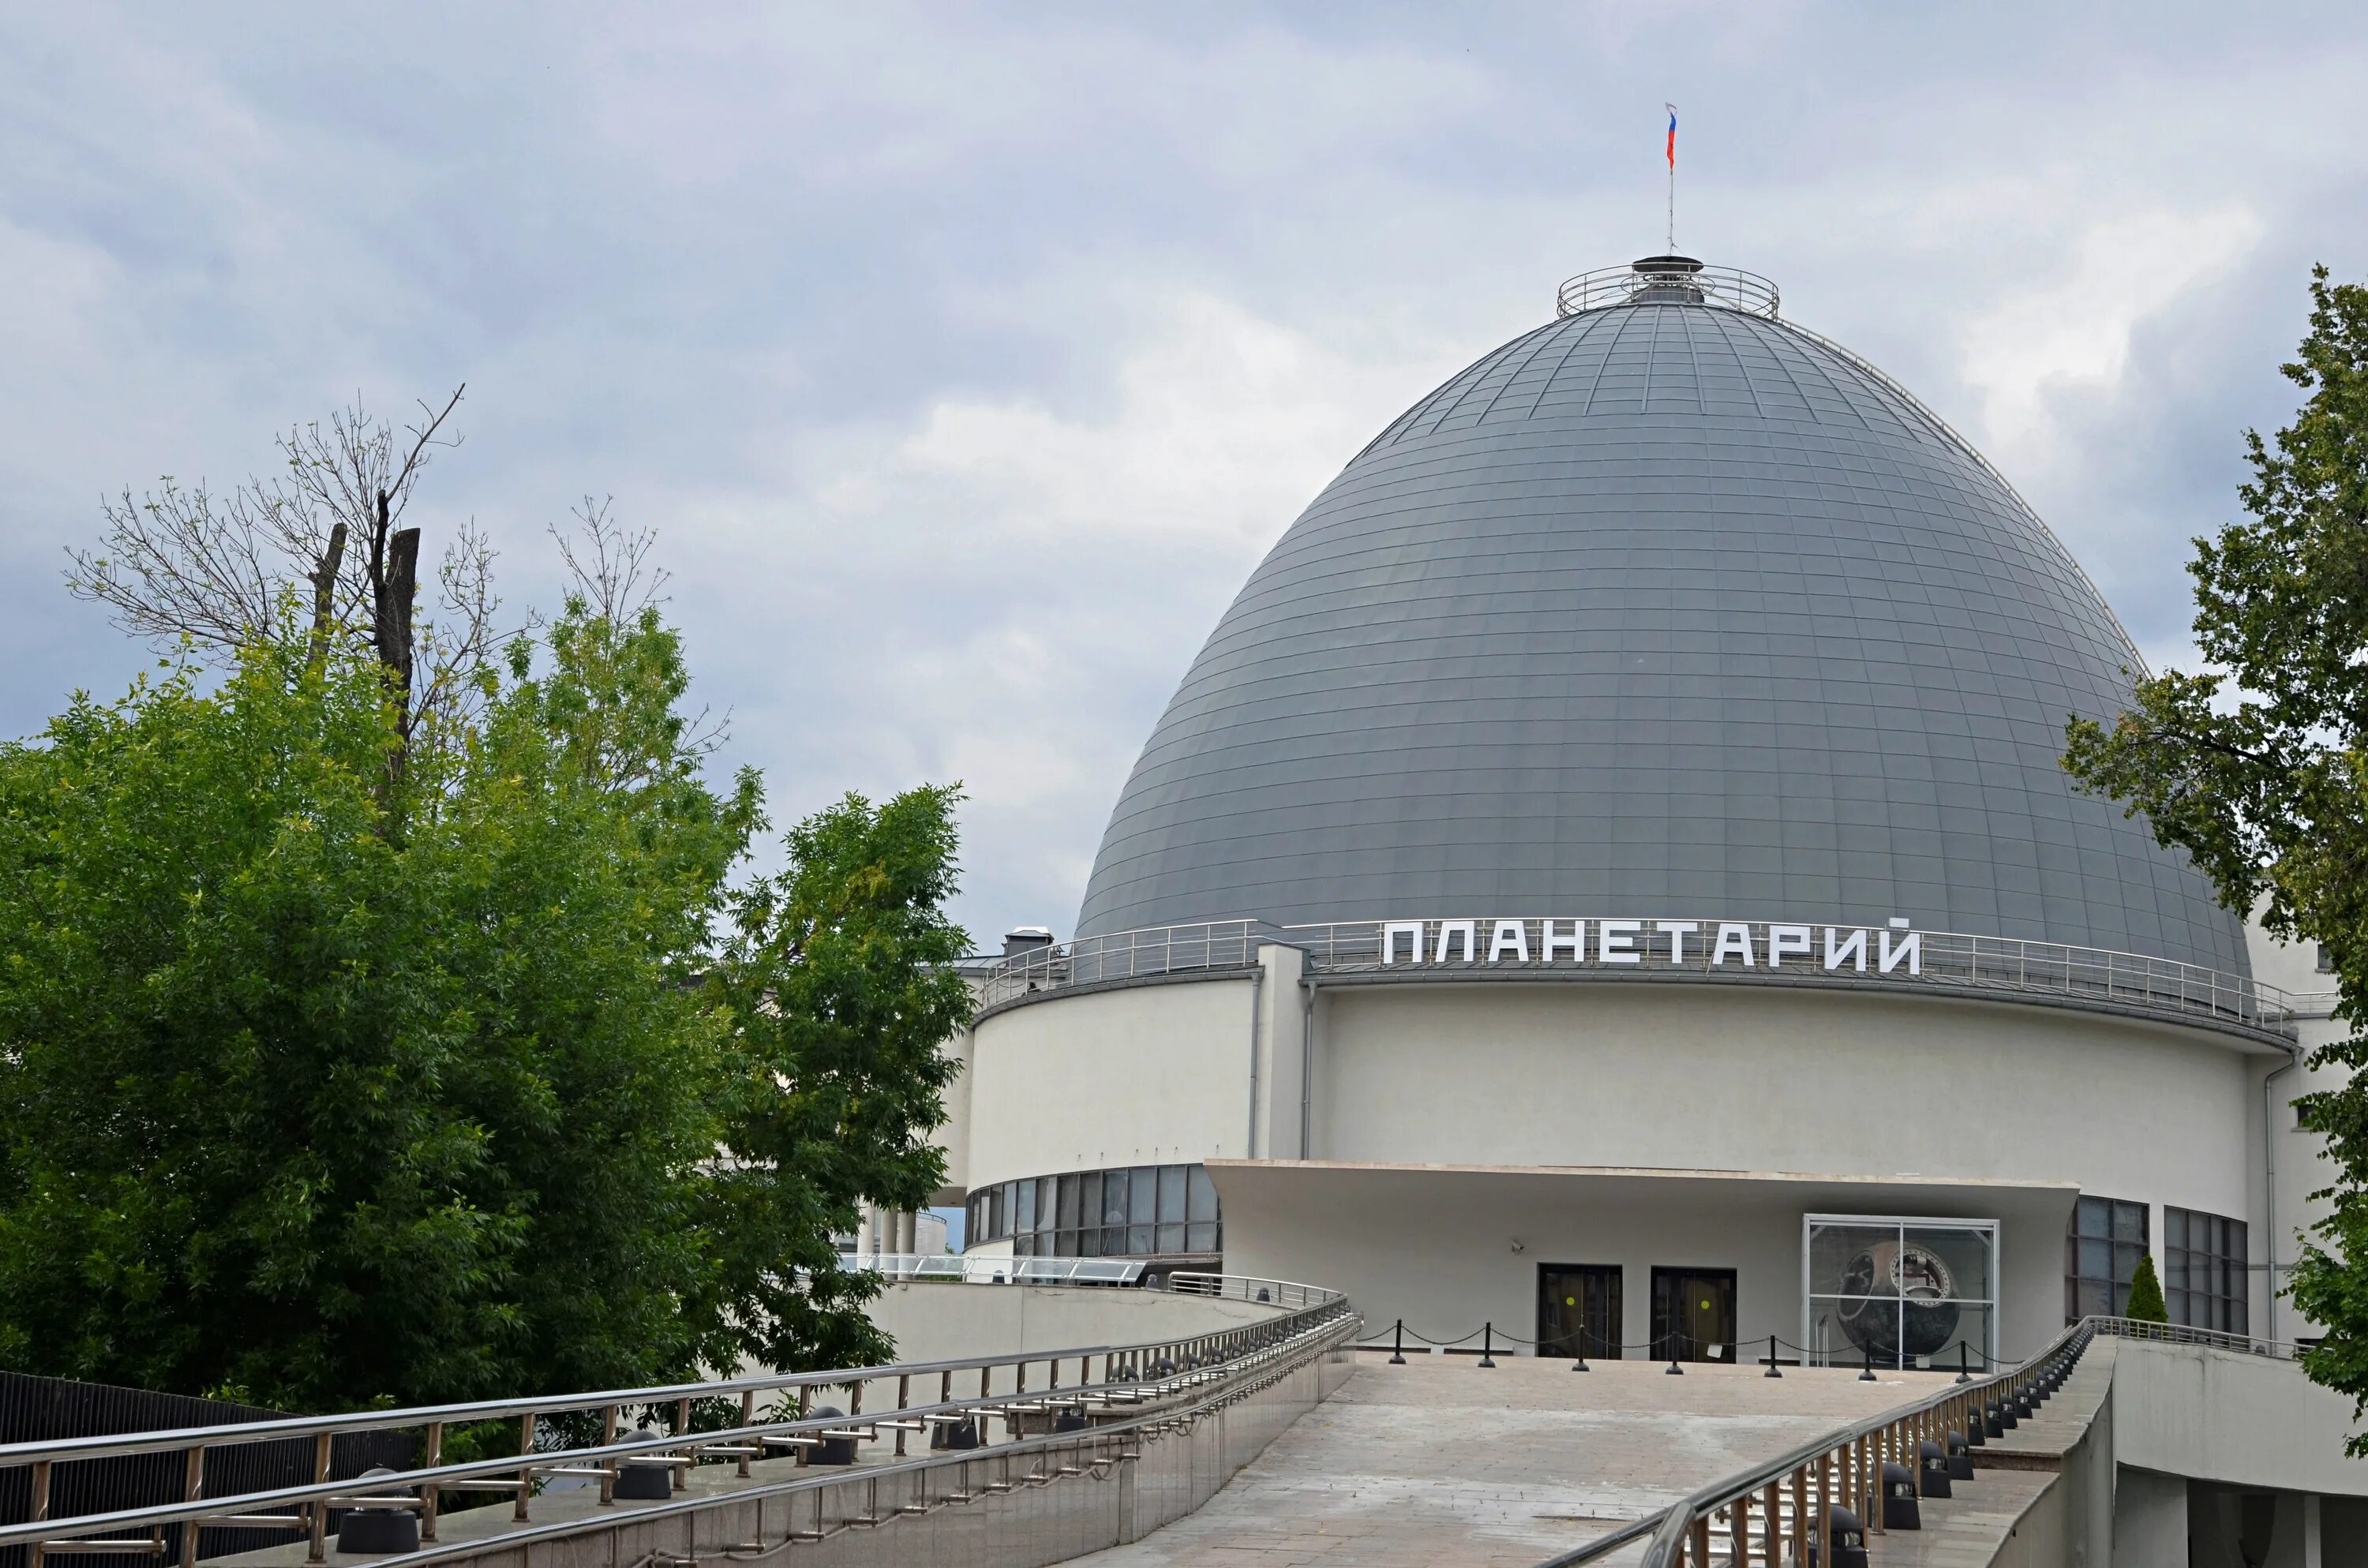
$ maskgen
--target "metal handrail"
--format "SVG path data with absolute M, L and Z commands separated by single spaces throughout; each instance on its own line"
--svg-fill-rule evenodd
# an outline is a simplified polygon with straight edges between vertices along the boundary
M 1258 947 L 1274 939 L 1275 927 L 1261 920 L 1246 918 L 1127 930 L 1042 946 L 1007 956 L 981 956 L 964 960 L 960 968 L 973 976 L 980 1012 L 1034 993 L 1116 981 L 1199 971 L 1247 967 L 1255 963 Z
M 1303 1309 L 1324 1306 L 1342 1300 L 1342 1292 L 1328 1288 L 1264 1278 L 1192 1271 L 1177 1271 L 1170 1275 L 1170 1290 L 1176 1293 Z
M 1826 971 L 1816 954 L 1776 966 L 1714 964 L 1711 936 L 1722 923 L 1748 926 L 1756 953 L 1765 953 L 1770 927 L 1806 925 L 1822 935 L 1828 923 L 1698 921 L 1682 962 L 1672 961 L 1667 939 L 1651 928 L 1634 934 L 1634 951 L 1646 961 L 1625 966 L 1559 958 L 1493 962 L 1486 955 L 1497 917 L 1478 917 L 1474 960 L 1384 966 L 1381 932 L 1395 921 L 1359 920 L 1281 926 L 1249 918 L 1133 930 L 1059 944 L 1003 959 L 972 960 L 980 1013 L 1023 997 L 1121 980 L 1250 968 L 1260 947 L 1274 943 L 1304 949 L 1310 974 L 1350 974 L 1389 968 L 1408 977 L 1471 974 L 1633 982 L 1701 979 L 1986 993 L 2002 999 L 2041 1000 L 2100 1011 L 2132 1012 L 2218 1029 L 2266 1043 L 2292 1045 L 2294 1017 L 2324 997 L 2322 993 L 2289 993 L 2267 983 L 2189 963 L 2113 949 L 1949 931 L 1896 932 L 1877 926 L 1832 924 L 1841 937 L 1862 933 L 1870 957 L 1864 966 Z M 1918 937 L 1918 971 L 1881 973 L 1873 954 L 1881 941 L 1904 934 Z M 1540 918 L 1520 917 L 1530 953 L 1543 954 Z
M 1311 973 L 1353 973 L 1388 970 L 1409 977 L 1485 973 L 1627 982 L 1712 979 L 1991 993 L 2007 998 L 2046 998 L 2078 1006 L 2143 1013 L 2281 1043 L 2291 1043 L 2292 997 L 2274 985 L 2180 961 L 2075 945 L 1935 930 L 1909 932 L 1843 924 L 1698 920 L 1680 960 L 1655 920 L 1628 936 L 1639 961 L 1614 966 L 1596 960 L 1546 959 L 1541 919 L 1502 917 L 1520 926 L 1529 960 L 1487 958 L 1497 917 L 1476 917 L 1474 942 L 1450 944 L 1447 961 L 1438 961 L 1433 936 L 1443 922 L 1423 921 L 1425 952 L 1417 964 L 1384 962 L 1383 927 L 1414 922 L 1349 921 L 1284 926 L 1284 937 L 1306 952 Z M 1776 964 L 1767 959 L 1770 927 L 1807 928 L 1818 935 L 1818 949 Z M 1722 925 L 1746 926 L 1757 962 L 1715 962 L 1713 937 Z M 1822 935 L 1829 929 L 1844 939 L 1862 933 L 1864 960 L 1825 968 Z M 1910 935 L 1918 939 L 1914 971 L 1903 963 L 1887 974 L 1879 970 L 1880 943 Z
M 379 1499 L 419 1488 L 425 1519 L 432 1522 L 439 1492 L 516 1488 L 522 1520 L 533 1474 L 556 1470 L 610 1474 L 634 1456 L 671 1453 L 697 1458 L 702 1450 L 804 1437 L 917 1420 L 931 1415 L 1007 1413 L 1017 1404 L 1037 1408 L 1170 1400 L 1208 1383 L 1252 1372 L 1314 1336 L 1348 1332 L 1355 1314 L 1338 1293 L 1303 1310 L 1228 1329 L 1120 1346 L 1082 1346 L 1022 1354 L 783 1374 L 518 1400 L 474 1402 L 150 1432 L 0 1445 L 0 1468 L 32 1467 L 35 1517 L 28 1523 L 0 1528 L 0 1547 L 57 1543 L 122 1530 L 147 1531 L 175 1523 L 190 1525 L 182 1562 L 193 1562 L 195 1525 L 234 1514 L 256 1525 L 259 1509 L 296 1508 L 270 1522 L 313 1533 L 313 1561 L 321 1561 L 324 1510 L 334 1503 L 352 1504 L 358 1488 Z M 324 1471 L 329 1438 L 342 1433 L 426 1428 L 439 1437 L 444 1427 L 518 1415 L 529 1442 L 537 1417 L 630 1405 L 674 1404 L 686 1415 L 691 1402 L 740 1393 L 743 1424 L 712 1432 L 679 1430 L 608 1439 L 590 1447 L 535 1450 L 457 1464 L 438 1463 L 433 1438 L 427 1466 L 367 1479 L 327 1480 L 230 1496 L 194 1495 L 202 1460 L 192 1457 L 192 1495 L 176 1503 L 56 1518 L 45 1517 L 51 1473 L 56 1464 L 131 1454 L 228 1447 L 312 1436 L 321 1444 Z M 749 1422 L 757 1392 L 839 1386 L 857 1391 L 848 1414 Z M 947 1387 L 961 1373 L 980 1374 L 978 1396 L 908 1404 L 902 1395 L 913 1376 L 938 1375 Z M 861 1413 L 860 1386 L 892 1380 L 900 1383 L 896 1407 Z M 1048 1385 L 1028 1389 L 1026 1368 L 1048 1365 Z M 1019 1368 L 1008 1391 L 991 1388 L 996 1369 Z M 1077 1381 L 1060 1387 L 1059 1367 L 1069 1360 L 1079 1364 Z M 1100 1381 L 1089 1381 L 1094 1359 L 1103 1363 Z M 745 1498 L 746 1488 L 709 1501 Z
M 1643 1568 L 1682 1568 L 1689 1537 L 1720 1510 L 1735 1507 L 1839 1453 L 1886 1436 L 1899 1450 L 1955 1425 L 1930 1419 L 1977 1411 L 1993 1392 L 2015 1392 L 2070 1364 L 2100 1335 L 2213 1347 L 2278 1359 L 2293 1359 L 2303 1352 L 2297 1346 L 2218 1331 L 2092 1315 L 2066 1327 L 2039 1353 L 2013 1369 L 1969 1381 L 1831 1430 L 1774 1458 L 1713 1481 L 1679 1502 L 1609 1535 L 1543 1561 L 1537 1568 L 1577 1568 L 1650 1533 L 1652 1540 L 1642 1560 Z M 1861 1474 L 1845 1482 L 1844 1506 L 1856 1500 L 1861 1512 L 1880 1510 L 1880 1466 L 1890 1454 L 1886 1449 L 1873 1455 L 1873 1478 L 1864 1475 L 1869 1457 L 1861 1451 L 1855 1462 Z M 1813 1528 L 1823 1526 L 1822 1509 L 1833 1501 L 1823 1497 Z M 1919 1465 L 1908 1461 L 1909 1473 L 1920 1476 Z
M 1340 1344 L 1345 1337 L 1337 1324 L 1314 1328 L 1266 1354 L 1264 1366 L 1195 1402 L 1122 1421 L 1100 1424 L 1087 1431 L 1019 1438 L 985 1449 L 954 1452 L 736 1490 L 719 1495 L 689 1496 L 635 1509 L 629 1517 L 635 1526 L 655 1518 L 673 1517 L 725 1504 L 737 1505 L 812 1492 L 860 1482 L 876 1485 L 881 1480 L 971 1465 L 989 1458 L 1005 1461 L 1005 1483 L 1010 1483 L 1009 1460 L 1153 1435 L 1178 1426 L 1187 1429 L 1201 1417 L 1260 1389 Z M 506 1532 L 489 1541 L 476 1540 L 403 1555 L 404 1568 L 484 1555 L 489 1549 L 507 1550 L 536 1542 L 596 1532 L 622 1523 L 619 1517 L 593 1517 Z M 395 1479 L 373 1478 L 373 1486 Z
M 2307 1353 L 2309 1346 L 2288 1341 L 2278 1341 L 2226 1331 L 2118 1317 L 2093 1317 L 2088 1320 L 2100 1335 L 2147 1342 L 2205 1347 L 2273 1359 L 2298 1360 Z
M 2089 1319 L 2068 1326 L 2039 1354 L 2012 1369 L 1949 1387 L 1941 1392 L 1833 1429 L 1771 1459 L 1713 1482 L 1622 1532 L 1617 1539 L 1602 1538 L 1543 1561 L 1537 1568 L 1576 1568 L 1638 1538 L 1651 1523 L 1651 1542 L 1642 1559 L 1643 1568 L 1682 1568 L 1689 1535 L 1719 1510 L 1818 1464 L 1839 1450 L 1849 1451 L 1879 1435 L 1896 1432 L 1915 1418 L 1982 1400 L 1988 1392 L 2024 1384 L 2077 1355 L 2094 1335 Z M 1868 1482 L 1861 1474 L 1844 1478 L 1842 1504 L 1867 1498 Z M 1879 1507 L 1879 1460 L 1874 1503 Z M 1827 1501 L 1821 1498 L 1819 1525 Z M 1854 1468 L 1864 1470 L 1862 1454 Z M 1819 1543 L 1820 1556 L 1830 1553 Z
M 1557 288 L 1557 317 L 1567 317 L 1593 310 L 1628 304 L 1645 292 L 1681 290 L 1691 296 L 1689 302 L 1710 305 L 1778 320 L 1782 298 L 1776 283 L 1763 276 L 1736 268 L 1700 267 L 1689 271 L 1649 270 L 1640 264 L 1596 268 L 1566 279 Z
M 856 1254 L 842 1255 L 841 1267 L 851 1272 L 875 1272 L 892 1280 L 947 1280 L 975 1284 L 1050 1284 L 1132 1285 L 1140 1281 L 1144 1267 L 1144 1261 L 1115 1258 L 1011 1257 L 961 1255 Z

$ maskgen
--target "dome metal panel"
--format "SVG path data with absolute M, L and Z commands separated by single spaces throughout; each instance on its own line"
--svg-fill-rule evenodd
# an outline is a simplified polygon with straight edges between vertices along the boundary
M 1430 915 L 1690 915 L 1873 924 L 1905 915 L 1920 927 L 2101 947 L 2247 973 L 2242 930 L 2192 867 L 2111 802 L 2078 795 L 2057 766 L 2066 713 L 2107 717 L 2125 705 L 2138 654 L 2085 573 L 1981 457 L 1887 378 L 1822 339 L 1767 317 L 1708 304 L 1627 303 L 1559 318 L 1487 355 L 1395 420 L 1308 507 L 1254 572 L 1189 670 L 1144 750 L 1108 825 L 1078 919 L 1078 936 L 1245 915 L 1288 923 Z

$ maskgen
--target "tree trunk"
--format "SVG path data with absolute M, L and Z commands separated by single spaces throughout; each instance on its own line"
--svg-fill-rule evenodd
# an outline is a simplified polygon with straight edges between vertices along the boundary
M 409 700 L 413 678 L 414 654 L 413 621 L 419 540 L 418 528 L 404 528 L 389 538 L 384 569 L 378 576 L 374 608 L 374 642 L 379 660 L 393 675 L 400 708 L 399 726 L 407 741 L 410 726 Z M 386 526 L 389 496 L 382 491 L 378 497 L 381 529 Z
M 335 605 L 335 591 L 347 537 L 347 526 L 342 519 L 335 524 L 326 548 L 311 577 L 313 592 L 313 616 L 308 653 L 308 667 L 316 671 L 324 667 Z

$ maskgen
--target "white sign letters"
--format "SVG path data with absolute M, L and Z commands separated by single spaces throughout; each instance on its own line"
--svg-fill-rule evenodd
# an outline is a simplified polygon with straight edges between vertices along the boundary
M 1771 922 L 1558 918 L 1385 920 L 1380 926 L 1380 960 L 1385 965 L 1511 967 L 1536 964 L 1681 967 L 1868 973 L 1914 975 L 1921 973 L 1921 935 L 1896 918 L 1884 928 Z

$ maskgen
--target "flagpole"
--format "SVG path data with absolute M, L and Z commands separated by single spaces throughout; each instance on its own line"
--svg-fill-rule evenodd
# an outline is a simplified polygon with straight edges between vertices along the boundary
M 1668 153 L 1668 229 L 1666 253 L 1675 255 L 1674 233 L 1674 144 L 1676 131 L 1676 111 L 1674 104 L 1664 103 L 1669 117 Z

